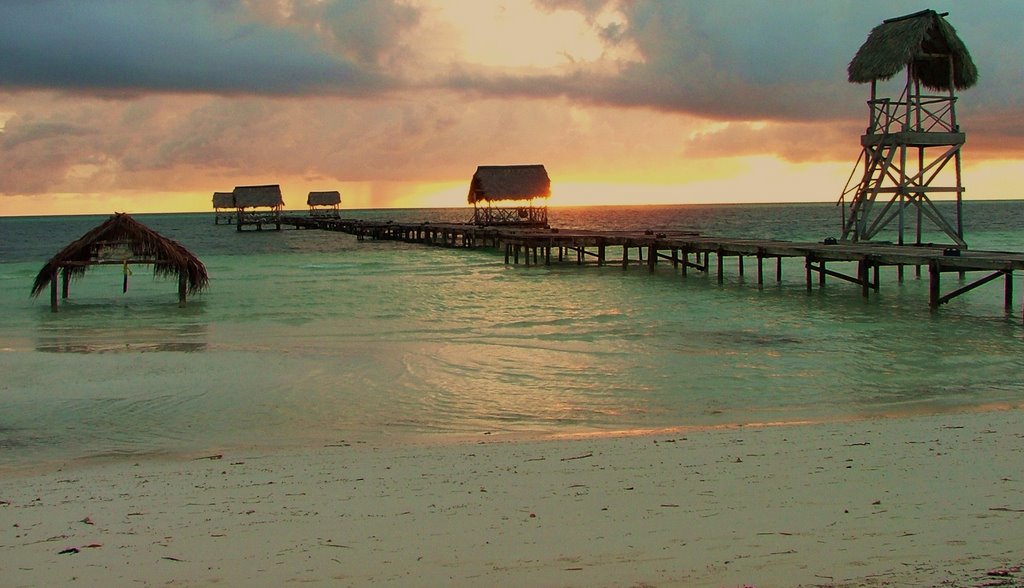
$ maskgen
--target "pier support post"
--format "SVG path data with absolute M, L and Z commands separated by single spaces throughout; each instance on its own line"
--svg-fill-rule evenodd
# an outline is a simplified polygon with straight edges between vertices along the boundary
M 628 243 L 623 243 L 622 260 L 622 267 L 624 270 L 628 268 L 629 254 L 629 247 Z
M 776 278 L 777 282 L 782 282 L 782 257 L 780 256 L 776 258 Z
M 858 279 L 860 283 L 862 297 L 868 298 L 870 285 L 869 274 L 869 261 L 865 258 L 858 261 Z
M 824 288 L 826 284 L 826 263 L 824 260 L 820 260 L 818 268 L 819 274 L 819 288 Z
M 598 265 L 601 266 L 605 265 L 606 255 L 606 247 L 603 243 L 598 245 Z
M 763 255 L 759 252 L 756 257 L 757 263 L 757 284 L 759 288 L 763 288 Z
M 656 245 L 652 244 L 648 246 L 648 268 L 650 272 L 654 272 L 657 259 L 657 249 Z
M 738 274 L 741 278 L 742 277 L 744 276 L 744 258 L 742 254 L 738 256 Z
M 717 280 L 720 285 L 724 282 L 724 264 L 723 251 L 720 247 L 717 251 Z
M 511 249 L 512 245 L 509 243 L 505 243 L 504 245 L 505 249 L 504 262 L 507 266 L 509 264 L 510 258 Z
M 1012 308 L 1013 288 L 1013 270 L 1009 270 L 1004 273 L 1004 308 L 1006 312 L 1010 312 Z
M 940 268 L 937 262 L 931 261 L 929 264 L 929 306 L 932 311 L 937 310 L 941 296 L 940 291 Z
M 812 263 L 813 259 L 810 255 L 805 258 L 805 273 L 806 289 L 809 294 L 812 290 Z
M 681 276 L 686 278 L 687 274 L 687 267 L 689 263 L 689 253 L 688 249 L 683 248 L 681 252 Z

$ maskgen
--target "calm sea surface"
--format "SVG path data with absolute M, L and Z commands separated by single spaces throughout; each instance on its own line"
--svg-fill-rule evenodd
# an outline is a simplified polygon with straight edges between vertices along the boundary
M 806 293 L 801 259 L 784 262 L 782 283 L 771 280 L 759 291 L 751 268 L 742 278 L 728 259 L 725 284 L 693 271 L 685 278 L 665 263 L 652 274 L 642 267 L 506 266 L 499 251 L 446 249 L 391 242 L 359 242 L 347 234 L 292 230 L 237 233 L 233 226 L 214 226 L 212 214 L 139 215 L 135 218 L 194 251 L 208 267 L 211 288 L 179 310 L 175 285 L 137 266 L 123 295 L 121 266 L 91 268 L 56 314 L 49 312 L 48 296 L 28 297 L 36 273 L 52 255 L 107 217 L 0 218 L 0 304 L 0 469 L 52 461 L 339 443 L 489 435 L 549 435 L 759 422 L 842 419 L 1024 403 L 1024 337 L 1019 304 L 1011 315 L 1004 313 L 999 279 L 930 313 L 925 279 L 896 280 L 895 270 L 882 270 L 882 291 L 865 302 L 855 285 L 832 279 L 824 289 Z M 817 241 L 838 234 L 839 212 L 832 204 L 552 208 L 551 226 L 626 229 L 688 229 L 716 235 Z M 966 237 L 972 248 L 1024 251 L 1024 202 L 967 202 L 965 208 Z M 466 221 L 466 209 L 344 211 L 347 218 Z M 957 286 L 951 274 L 943 288 Z

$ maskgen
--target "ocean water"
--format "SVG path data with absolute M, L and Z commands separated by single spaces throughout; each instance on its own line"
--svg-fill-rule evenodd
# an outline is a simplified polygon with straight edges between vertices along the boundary
M 1024 332 L 1019 301 L 1011 313 L 1004 312 L 1002 280 L 995 281 L 930 313 L 926 282 L 909 269 L 900 284 L 893 269 L 882 269 L 882 291 L 864 301 L 857 286 L 837 280 L 807 294 L 801 260 L 786 260 L 780 284 L 771 279 L 759 290 L 750 264 L 743 278 L 729 259 L 724 284 L 692 270 L 685 279 L 667 263 L 650 273 L 644 266 L 506 266 L 499 251 L 450 249 L 392 242 L 358 242 L 350 235 L 315 231 L 236 232 L 233 226 L 214 226 L 212 214 L 139 215 L 135 218 L 194 251 L 212 276 L 209 290 L 178 309 L 175 284 L 136 267 L 123 294 L 121 266 L 94 267 L 74 283 L 59 313 L 50 313 L 48 296 L 28 297 L 36 273 L 53 254 L 107 217 L 0 218 L 0 404 L 0 470 L 65 461 L 345 443 L 584 434 L 752 423 L 847 419 L 1024 404 Z M 839 210 L 831 204 L 552 208 L 552 227 L 696 230 L 706 234 L 815 241 L 839 234 Z M 1024 252 L 1024 202 L 965 202 L 966 236 L 972 248 Z M 470 215 L 465 209 L 344 211 L 346 218 L 463 221 Z M 946 276 L 944 290 L 956 287 L 955 276 Z

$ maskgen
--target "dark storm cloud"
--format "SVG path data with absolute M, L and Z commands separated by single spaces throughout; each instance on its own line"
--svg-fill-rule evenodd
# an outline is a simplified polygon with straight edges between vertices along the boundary
M 0 89 L 47 89 L 94 93 L 195 92 L 225 94 L 293 95 L 317 91 L 358 96 L 381 89 L 389 83 L 371 67 L 325 49 L 323 39 L 302 28 L 274 26 L 233 1 L 168 2 L 161 0 L 95 0 L 72 2 L 29 0 L 9 0 L 0 5 Z
M 641 107 L 724 120 L 814 121 L 849 117 L 854 104 L 864 99 L 865 87 L 846 82 L 846 67 L 872 28 L 887 18 L 921 10 L 919 3 L 900 0 L 873 0 L 808 3 L 804 0 L 634 1 L 606 0 L 536 0 L 544 10 L 572 10 L 583 14 L 610 49 L 629 46 L 637 58 L 622 62 L 615 74 L 583 65 L 565 74 L 503 75 L 494 72 L 455 70 L 447 81 L 452 87 L 490 94 L 536 97 L 563 96 L 578 101 L 610 106 Z M 1022 48 L 1020 22 L 1024 21 L 1024 2 L 994 1 L 968 5 L 938 0 L 930 7 L 951 13 L 949 19 L 972 52 L 982 76 L 984 96 L 975 104 L 1020 108 L 1022 75 L 1018 57 Z M 601 16 L 614 10 L 618 17 L 601 25 Z

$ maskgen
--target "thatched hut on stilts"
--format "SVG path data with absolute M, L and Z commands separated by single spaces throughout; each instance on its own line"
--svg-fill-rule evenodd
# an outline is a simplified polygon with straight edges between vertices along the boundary
M 235 219 L 235 211 L 236 207 L 232 192 L 214 192 L 212 202 L 215 213 L 215 224 L 221 224 L 222 220 L 226 224 L 231 224 Z
M 922 224 L 926 220 L 960 247 L 966 247 L 963 232 L 962 209 L 961 149 L 967 139 L 956 117 L 956 90 L 969 88 L 977 83 L 978 71 L 965 45 L 943 15 L 929 9 L 886 21 L 873 29 L 848 66 L 848 78 L 851 83 L 870 83 L 869 118 L 866 132 L 861 136 L 862 151 L 857 165 L 864 165 L 858 181 L 856 166 L 840 199 L 843 209 L 843 240 L 868 242 L 894 221 L 897 225 L 898 244 L 905 244 L 904 231 L 912 220 L 916 226 L 916 244 L 922 244 Z M 933 204 L 933 195 L 955 196 L 955 217 L 951 220 Z M 892 84 L 893 96 L 880 96 L 879 84 L 906 70 L 904 83 Z M 916 213 L 916 219 L 906 217 L 908 210 Z M 847 215 L 845 198 L 851 194 Z M 942 172 L 950 162 L 953 170 Z
M 88 268 L 98 265 L 124 265 L 124 289 L 127 290 L 129 267 L 133 265 L 152 265 L 155 276 L 178 278 L 179 306 L 185 306 L 187 295 L 195 294 L 208 287 L 209 279 L 206 269 L 202 262 L 182 245 L 161 235 L 124 213 L 115 213 L 112 217 L 67 246 L 47 262 L 37 275 L 31 293 L 34 298 L 49 286 L 52 312 L 58 312 L 58 273 L 61 279 L 61 298 L 68 299 L 70 279 L 83 276 Z
M 482 226 L 495 225 L 507 225 L 547 227 L 548 223 L 546 199 L 551 196 L 551 182 L 545 167 L 539 164 L 511 165 L 478 166 L 469 186 L 468 202 L 474 206 L 473 224 Z M 515 201 L 526 202 L 525 206 L 508 206 L 496 207 L 491 204 L 503 201 Z M 542 200 L 543 204 L 534 205 L 537 199 Z M 486 207 L 480 206 L 484 202 Z
M 255 225 L 258 230 L 262 230 L 264 224 L 275 224 L 275 230 L 281 230 L 281 216 L 284 203 L 280 184 L 268 185 L 237 186 L 232 193 L 237 212 L 236 225 L 236 231 L 242 231 L 244 226 Z
M 321 218 L 332 218 L 336 219 L 340 218 L 340 214 L 339 209 L 341 201 L 340 191 L 312 191 L 308 193 L 307 202 L 310 217 Z

